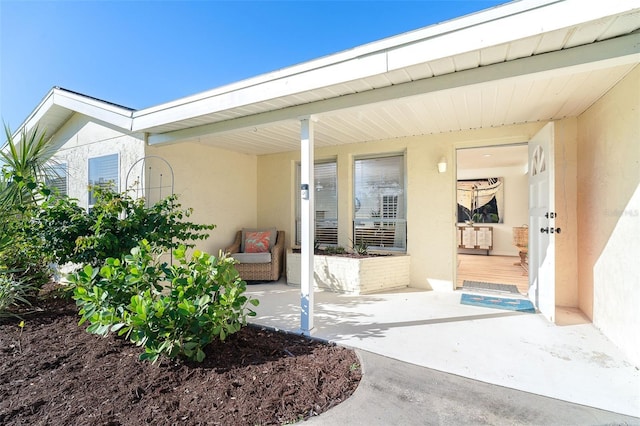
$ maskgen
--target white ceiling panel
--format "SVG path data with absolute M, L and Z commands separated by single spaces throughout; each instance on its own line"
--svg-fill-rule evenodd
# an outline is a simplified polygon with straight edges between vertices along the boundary
M 616 16 L 613 23 L 600 34 L 597 39 L 599 41 L 618 36 L 622 34 L 628 34 L 638 29 L 638 24 L 640 21 L 640 11 L 636 11 L 630 13 Z
M 614 23 L 616 19 L 614 18 L 605 18 L 579 26 L 581 27 L 576 28 L 567 42 L 564 47 L 567 48 L 591 43 L 599 39 Z
M 573 27 L 568 29 L 563 29 L 545 33 L 538 37 L 538 45 L 534 53 L 535 54 L 541 54 L 549 52 L 558 50 L 564 47 L 572 35 L 575 30 Z
M 476 68 L 480 62 L 480 55 L 479 51 L 473 51 L 458 55 L 457 55 L 452 58 L 454 63 L 455 71 L 462 71 L 468 69 Z
M 504 62 L 506 59 L 508 52 L 509 45 L 507 44 L 500 45 L 494 46 L 480 50 L 480 66 L 486 66 L 492 64 Z
M 534 54 L 540 43 L 541 39 L 540 35 L 535 37 L 530 37 L 510 44 L 507 50 L 506 60 L 513 60 L 530 56 Z
M 579 114 L 591 105 L 614 84 L 630 71 L 633 65 L 625 65 L 606 69 L 534 79 L 509 79 L 448 90 L 413 97 L 331 112 L 319 115 L 315 128 L 315 142 L 317 147 L 349 143 L 380 140 L 424 134 L 433 134 L 486 127 L 496 127 L 513 124 L 558 119 Z M 200 137 L 199 142 L 257 155 L 292 150 L 299 150 L 300 126 L 297 119 L 282 123 L 223 134 Z

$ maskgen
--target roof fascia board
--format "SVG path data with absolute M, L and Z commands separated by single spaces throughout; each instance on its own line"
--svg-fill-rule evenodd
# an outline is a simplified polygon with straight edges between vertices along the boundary
M 608 0 L 584 6 L 584 0 L 538 0 L 515 2 L 369 44 L 336 54 L 160 105 L 135 112 L 132 130 L 141 131 L 173 122 L 222 111 L 241 106 L 367 77 L 504 43 L 626 12 L 640 7 L 640 0 Z
M 466 28 L 462 31 L 451 32 L 442 37 L 433 37 L 402 46 L 389 52 L 389 70 L 391 71 L 414 65 L 483 49 L 542 34 L 631 11 L 640 7 L 640 1 L 604 1 L 590 2 L 587 8 L 583 0 L 567 0 L 557 2 L 511 15 L 506 19 L 497 19 Z M 508 40 L 504 35 L 508 33 Z
M 78 94 L 53 88 L 53 102 L 57 105 L 61 106 L 75 112 L 88 116 L 107 123 L 127 131 L 131 131 L 132 120 L 131 115 L 132 111 L 124 108 L 120 108 L 112 104 Z
M 157 111 L 151 114 L 136 114 L 133 125 L 133 131 L 141 131 L 158 125 L 191 118 L 268 100 L 329 86 L 345 81 L 350 81 L 368 77 L 372 74 L 381 74 L 387 71 L 387 61 L 386 54 L 380 53 L 335 64 L 329 67 L 311 70 L 304 73 L 236 90 L 167 109 Z
M 54 88 L 48 92 L 48 93 L 29 116 L 22 125 L 18 128 L 18 133 L 23 129 L 29 130 L 33 129 L 54 105 Z
M 318 115 L 339 110 L 446 90 L 460 88 L 504 79 L 519 78 L 540 78 L 546 73 L 557 75 L 565 75 L 569 73 L 635 63 L 640 63 L 640 32 L 592 44 L 515 60 L 406 83 L 306 104 L 196 127 L 159 134 L 149 134 L 147 140 L 150 145 L 157 145 L 189 140 L 211 134 L 222 134 L 244 129 L 293 120 L 306 115 Z
M 325 67 L 360 57 L 377 53 L 403 45 L 413 43 L 425 39 L 459 30 L 491 20 L 498 19 L 563 0 L 534 0 L 530 1 L 516 1 L 433 25 L 362 45 L 356 47 L 267 73 L 172 101 L 140 110 L 135 113 L 133 117 L 138 117 L 191 102 L 235 91 L 241 89 Z

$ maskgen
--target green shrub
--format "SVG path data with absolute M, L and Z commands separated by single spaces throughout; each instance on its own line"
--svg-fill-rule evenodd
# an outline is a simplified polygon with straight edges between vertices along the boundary
M 356 254 L 360 256 L 364 256 L 368 255 L 368 244 L 363 240 L 362 240 L 358 243 L 354 243 L 353 245 L 353 249 Z
M 90 234 L 92 221 L 90 215 L 82 208 L 77 205 L 77 201 L 66 196 L 51 195 L 40 205 L 33 208 L 32 220 L 26 231 L 37 243 L 47 260 L 61 265 L 71 262 L 78 263 L 87 263 L 92 258 L 92 254 L 86 254 L 78 250 L 77 243 L 78 238 Z
M 30 305 L 29 297 L 35 290 L 28 284 L 15 280 L 10 273 L 0 273 L 0 318 L 8 316 L 16 316 L 8 311 L 12 307 L 22 305 Z
M 155 362 L 161 354 L 170 358 L 183 357 L 201 362 L 205 356 L 203 349 L 216 338 L 222 340 L 246 324 L 246 317 L 256 315 L 247 305 L 257 306 L 259 301 L 245 297 L 246 283 L 240 279 L 234 265 L 235 261 L 223 255 L 216 257 L 196 250 L 188 260 L 184 245 L 174 251 L 176 265 L 158 264 L 154 261 L 152 245 L 144 241 L 120 261 L 116 259 L 108 259 L 99 271 L 88 265 L 70 277 L 76 302 L 80 308 L 81 323 L 90 322 L 87 331 L 102 335 L 117 332 L 146 350 L 140 357 Z
M 100 265 L 108 258 L 118 258 L 127 253 L 144 238 L 153 246 L 166 251 L 177 248 L 182 244 L 193 248 L 193 241 L 208 238 L 208 230 L 214 229 L 216 225 L 201 225 L 185 220 L 192 214 L 192 209 L 182 209 L 176 195 L 168 196 L 150 207 L 146 207 L 144 198 L 134 199 L 125 192 L 117 193 L 107 188 L 93 187 L 96 202 L 89 213 L 77 206 L 74 200 L 52 196 L 45 201 L 36 216 L 32 232 L 40 237 L 42 247 L 52 260 L 60 264 L 71 262 L 96 266 Z
M 344 247 L 340 246 L 326 246 L 324 250 L 326 255 L 337 255 L 344 254 L 346 253 L 346 249 Z
M 33 177 L 21 178 L 5 171 L 5 184 L 17 190 L 8 192 L 14 195 L 21 194 L 19 198 L 32 201 L 23 204 L 10 202 L 8 198 L 3 198 L 4 202 L 0 202 L 0 273 L 10 272 L 12 280 L 19 282 L 33 293 L 32 296 L 45 284 L 50 280 L 52 272 L 49 267 L 49 263 L 43 254 L 39 239 L 34 237 L 29 231 L 32 226 L 32 213 L 36 207 L 35 200 L 49 192 L 44 185 L 37 183 Z M 34 192 L 30 198 L 24 194 L 29 191 Z

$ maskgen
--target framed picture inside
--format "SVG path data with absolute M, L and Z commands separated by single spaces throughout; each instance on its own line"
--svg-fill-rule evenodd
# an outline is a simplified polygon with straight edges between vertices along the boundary
M 504 179 L 500 177 L 463 180 L 457 180 L 457 214 L 459 223 L 503 223 L 504 195 Z

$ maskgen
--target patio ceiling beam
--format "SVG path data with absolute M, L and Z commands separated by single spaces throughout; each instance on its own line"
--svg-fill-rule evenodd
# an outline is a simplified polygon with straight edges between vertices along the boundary
M 457 72 L 333 98 L 218 122 L 195 127 L 157 134 L 149 133 L 146 138 L 150 145 L 157 145 L 197 139 L 205 135 L 230 133 L 235 131 L 295 120 L 299 117 L 309 115 L 318 115 L 334 111 L 454 89 L 506 79 L 517 78 L 525 80 L 539 78 L 545 74 L 564 75 L 589 70 L 605 68 L 639 61 L 640 33 L 633 33 L 628 35 L 591 44 L 519 59 L 511 61 Z

